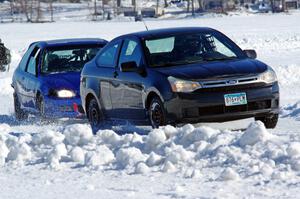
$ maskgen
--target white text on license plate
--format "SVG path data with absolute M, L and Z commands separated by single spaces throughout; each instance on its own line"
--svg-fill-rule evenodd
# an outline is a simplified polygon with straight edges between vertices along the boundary
M 244 93 L 240 93 L 228 94 L 224 95 L 225 105 L 228 106 L 244 105 L 247 104 L 247 100 L 246 93 L 242 92 Z

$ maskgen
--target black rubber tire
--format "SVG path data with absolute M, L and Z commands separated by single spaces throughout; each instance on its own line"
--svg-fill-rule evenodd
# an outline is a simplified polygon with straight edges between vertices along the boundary
M 46 118 L 45 117 L 44 102 L 43 96 L 39 95 L 38 95 L 36 100 L 37 102 L 37 108 L 39 112 L 38 116 L 42 119 Z
M 92 128 L 94 134 L 99 129 L 101 124 L 103 121 L 103 115 L 99 107 L 96 99 L 91 99 L 88 105 L 87 117 Z
M 270 114 L 272 115 L 268 115 L 263 117 L 255 117 L 255 120 L 258 120 L 263 122 L 266 128 L 271 129 L 275 128 L 278 122 L 279 115 L 277 114 Z
M 162 102 L 158 97 L 154 97 L 151 101 L 151 102 L 148 108 L 149 118 L 150 123 L 153 128 L 158 128 L 161 126 L 165 126 L 166 124 L 166 113 Z
M 26 120 L 28 117 L 28 113 L 23 110 L 22 109 L 20 103 L 18 99 L 17 94 L 14 93 L 13 97 L 14 99 L 14 104 L 15 118 L 18 120 Z

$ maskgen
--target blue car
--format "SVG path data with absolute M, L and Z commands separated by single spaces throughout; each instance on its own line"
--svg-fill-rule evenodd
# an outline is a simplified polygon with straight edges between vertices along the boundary
M 15 115 L 18 120 L 23 120 L 27 118 L 29 113 L 32 114 L 38 115 L 43 118 L 62 118 L 66 117 L 70 118 L 74 118 L 82 116 L 83 109 L 82 109 L 79 90 L 80 80 L 80 73 L 85 63 L 86 63 L 93 59 L 99 50 L 106 45 L 107 41 L 100 39 L 65 39 L 61 40 L 43 41 L 32 43 L 23 57 L 14 73 L 12 81 L 12 86 L 14 90 L 14 103 Z

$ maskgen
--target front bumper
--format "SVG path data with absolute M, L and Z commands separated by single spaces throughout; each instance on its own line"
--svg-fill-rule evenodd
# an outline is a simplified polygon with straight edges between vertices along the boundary
M 44 97 L 44 101 L 45 117 L 54 118 L 83 118 L 84 116 L 83 110 L 81 105 L 81 101 L 80 97 L 78 97 L 67 99 L 62 99 L 51 97 Z
M 279 111 L 279 89 L 278 82 L 271 84 L 258 83 L 245 85 L 239 85 L 227 87 L 211 88 L 200 89 L 192 93 L 180 93 L 174 94 L 174 96 L 171 100 L 165 101 L 165 106 L 168 123 L 186 123 L 209 122 L 222 122 L 253 117 L 266 116 L 264 115 L 277 114 Z M 225 106 L 224 96 L 225 94 L 240 93 L 245 91 L 247 98 L 247 105 Z

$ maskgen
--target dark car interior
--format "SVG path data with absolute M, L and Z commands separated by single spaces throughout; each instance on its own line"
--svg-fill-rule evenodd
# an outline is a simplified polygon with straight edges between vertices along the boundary
M 65 72 L 74 71 L 80 71 L 84 65 L 86 63 L 93 59 L 94 57 L 97 53 L 99 49 L 99 47 L 96 47 L 92 48 L 77 49 L 55 50 L 49 50 L 44 54 L 43 59 L 42 72 L 45 73 Z
M 195 34 L 191 35 L 180 35 L 174 36 L 173 46 L 172 50 L 163 52 L 153 52 L 146 46 L 145 52 L 147 58 L 148 56 L 149 65 L 153 67 L 167 66 L 171 66 L 184 64 L 188 64 L 198 62 L 225 59 L 229 57 L 219 52 L 217 48 L 215 43 L 215 39 L 212 35 L 208 34 Z

